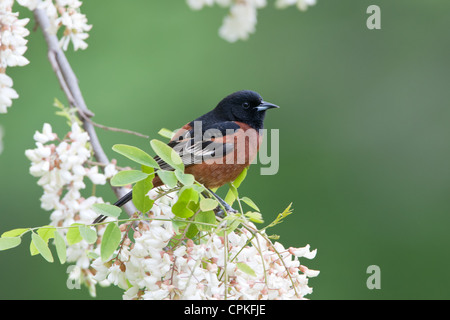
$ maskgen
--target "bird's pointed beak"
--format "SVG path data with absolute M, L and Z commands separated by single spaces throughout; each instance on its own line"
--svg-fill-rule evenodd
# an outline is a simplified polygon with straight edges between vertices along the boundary
M 276 105 L 268 102 L 262 101 L 260 105 L 255 108 L 259 111 L 263 111 L 274 108 L 278 108 L 280 107 Z

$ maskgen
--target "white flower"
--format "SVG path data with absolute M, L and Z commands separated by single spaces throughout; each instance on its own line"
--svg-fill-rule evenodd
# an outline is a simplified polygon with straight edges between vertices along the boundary
M 7 107 L 10 107 L 12 104 L 12 99 L 17 99 L 18 95 L 16 91 L 12 88 L 13 82 L 11 78 L 5 74 L 4 73 L 0 73 L 0 113 L 6 113 L 7 111 Z
M 308 6 L 311 6 L 316 4 L 316 0 L 298 0 L 297 5 L 298 9 L 303 11 L 307 10 Z
M 13 82 L 11 78 L 5 74 L 6 68 L 10 66 L 22 66 L 26 65 L 30 62 L 23 56 L 27 49 L 26 45 L 28 41 L 24 38 L 29 35 L 29 31 L 24 26 L 29 22 L 29 18 L 23 19 L 18 19 L 18 14 L 11 11 L 12 10 L 13 0 L 4 0 L 0 2 L 0 113 L 7 113 L 7 107 L 12 106 L 12 99 L 17 99 L 19 94 L 12 88 Z
M 94 166 L 87 171 L 87 175 L 90 180 L 95 184 L 100 185 L 104 185 L 106 182 L 106 176 L 98 172 L 98 167 L 96 166 Z
M 199 10 L 203 8 L 205 6 L 211 6 L 214 4 L 214 0 L 187 0 L 188 5 L 194 10 Z
M 26 7 L 30 10 L 32 10 L 36 9 L 40 1 L 41 0 L 17 0 L 18 3 L 22 6 Z
M 277 0 L 276 4 L 275 4 L 277 8 L 285 8 L 292 5 L 297 5 L 298 9 L 303 11 L 307 10 L 308 6 L 311 6 L 316 4 L 316 0 Z
M 62 13 L 60 17 L 56 19 L 55 24 L 59 26 L 60 25 L 65 27 L 64 35 L 60 40 L 60 44 L 63 50 L 67 50 L 70 41 L 72 42 L 75 51 L 79 49 L 86 49 L 88 45 L 85 41 L 89 36 L 87 32 L 91 30 L 92 26 L 87 24 L 87 19 L 85 15 L 80 13 L 75 7 L 69 5 Z
M 45 123 L 43 127 L 43 129 L 42 133 L 36 131 L 35 135 L 33 136 L 34 140 L 43 144 L 44 144 L 50 141 L 57 139 L 57 135 L 52 132 L 52 128 L 50 124 L 46 123 Z
M 206 6 L 211 6 L 215 3 L 223 7 L 230 7 L 230 13 L 224 18 L 223 23 L 219 30 L 219 35 L 226 40 L 230 42 L 235 42 L 238 40 L 244 40 L 248 39 L 249 35 L 255 32 L 257 20 L 257 10 L 267 5 L 267 0 L 187 0 L 187 3 L 192 10 L 199 10 Z M 289 6 L 296 5 L 298 9 L 304 11 L 310 6 L 316 4 L 316 0 L 277 0 L 275 4 L 276 8 L 285 8 Z
M 76 0 L 46 0 L 42 1 L 36 0 L 18 0 L 19 4 L 33 10 L 38 7 L 44 10 L 49 18 L 50 24 L 49 31 L 56 35 L 60 28 L 64 29 L 63 35 L 59 42 L 63 50 L 67 50 L 70 42 L 72 42 L 75 51 L 79 49 L 86 49 L 88 45 L 85 41 L 89 36 L 87 32 L 91 30 L 92 26 L 88 24 L 86 16 L 80 12 L 80 8 L 83 2 Z
M 26 45 L 27 41 L 24 37 L 29 36 L 29 31 L 24 26 L 29 22 L 29 18 L 23 19 L 18 19 L 18 13 L 14 13 L 7 9 L 0 8 L 0 67 L 5 68 L 8 66 L 23 66 L 29 63 L 29 62 L 23 55 L 27 49 Z
M 312 259 L 316 256 L 317 250 L 317 249 L 310 251 L 310 247 L 308 244 L 307 246 L 300 248 L 295 248 L 291 247 L 289 248 L 289 252 L 293 255 L 297 257 L 304 257 L 308 259 Z
M 257 22 L 257 12 L 256 7 L 244 2 L 232 6 L 230 10 L 230 14 L 226 16 L 220 29 L 219 30 L 219 35 L 223 38 L 230 42 L 234 42 L 238 40 L 244 40 L 248 39 L 249 35 L 255 31 L 255 27 Z

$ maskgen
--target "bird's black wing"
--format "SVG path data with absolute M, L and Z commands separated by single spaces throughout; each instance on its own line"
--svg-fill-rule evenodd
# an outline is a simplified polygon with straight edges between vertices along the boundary
M 232 134 L 241 127 L 234 122 L 230 121 L 226 121 L 224 122 L 219 122 L 209 126 L 205 126 L 197 133 L 194 129 L 188 130 L 176 140 L 169 142 L 168 145 L 176 151 L 179 156 L 180 156 L 185 167 L 203 162 L 210 159 L 220 159 L 234 150 L 234 143 L 225 143 L 223 137 Z M 165 162 L 158 156 L 154 158 L 162 170 L 174 170 L 171 166 Z M 200 136 L 197 135 L 201 132 Z

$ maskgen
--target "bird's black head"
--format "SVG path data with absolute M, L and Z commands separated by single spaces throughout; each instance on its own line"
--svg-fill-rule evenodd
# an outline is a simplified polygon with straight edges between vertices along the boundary
M 248 90 L 243 90 L 231 94 L 223 99 L 214 110 L 215 113 L 225 120 L 230 121 L 237 121 L 245 123 L 256 129 L 262 129 L 265 116 L 266 110 L 273 108 L 279 108 L 278 106 L 264 101 L 258 93 Z

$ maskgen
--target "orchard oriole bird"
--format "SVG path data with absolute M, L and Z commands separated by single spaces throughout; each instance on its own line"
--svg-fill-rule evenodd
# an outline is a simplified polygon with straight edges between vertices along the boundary
M 221 100 L 213 110 L 201 116 L 185 125 L 175 133 L 168 145 L 174 149 L 180 156 L 185 166 L 185 172 L 194 175 L 195 179 L 209 189 L 218 187 L 235 180 L 244 169 L 249 166 L 256 156 L 262 139 L 262 131 L 266 110 L 273 108 L 279 108 L 278 106 L 264 101 L 258 93 L 247 90 L 243 90 L 231 94 Z M 132 192 L 130 192 L 117 201 L 114 205 L 120 207 L 132 199 Z M 154 158 L 162 170 L 173 170 L 173 168 L 157 156 Z M 157 175 L 153 180 L 153 187 L 158 187 L 164 184 Z M 234 211 L 229 205 L 213 193 L 227 211 Z M 101 223 L 107 216 L 98 216 L 94 223 Z

